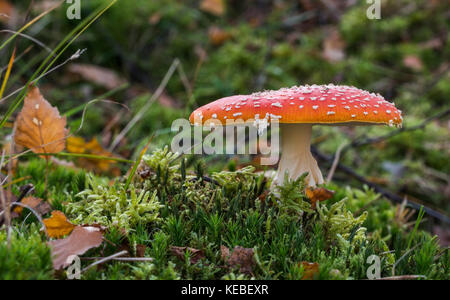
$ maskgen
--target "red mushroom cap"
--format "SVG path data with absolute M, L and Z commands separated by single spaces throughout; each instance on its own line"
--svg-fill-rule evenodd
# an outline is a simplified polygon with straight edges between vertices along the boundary
M 347 123 L 360 124 L 387 124 L 391 126 L 401 126 L 402 122 L 401 111 L 396 108 L 394 104 L 387 101 L 380 95 L 368 92 L 354 87 L 330 85 L 313 85 L 297 86 L 276 90 L 260 92 L 249 95 L 239 95 L 222 98 L 197 109 L 190 116 L 190 123 L 203 123 L 209 119 L 216 119 L 225 124 L 226 120 L 235 120 L 240 119 L 244 121 L 248 120 L 267 119 L 268 123 L 272 119 L 277 119 L 281 123 L 330 124 L 343 124 Z

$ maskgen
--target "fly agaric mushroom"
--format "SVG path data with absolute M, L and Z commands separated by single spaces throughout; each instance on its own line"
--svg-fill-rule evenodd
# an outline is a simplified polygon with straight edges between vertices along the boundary
M 275 185 L 283 185 L 286 171 L 290 180 L 295 180 L 304 173 L 309 172 L 306 178 L 308 186 L 314 186 L 324 182 L 321 172 L 310 151 L 310 144 L 312 125 L 318 124 L 331 125 L 378 125 L 383 124 L 400 127 L 402 123 L 401 111 L 396 108 L 394 104 L 387 101 L 380 95 L 368 92 L 354 87 L 330 85 L 314 85 L 296 86 L 273 91 L 258 92 L 251 95 L 238 95 L 223 98 L 203 106 L 194 111 L 190 117 L 191 124 L 200 119 L 202 123 L 209 119 L 217 119 L 222 122 L 230 119 L 255 120 L 256 124 L 267 124 L 273 119 L 277 119 L 280 124 L 283 151 L 273 183 Z

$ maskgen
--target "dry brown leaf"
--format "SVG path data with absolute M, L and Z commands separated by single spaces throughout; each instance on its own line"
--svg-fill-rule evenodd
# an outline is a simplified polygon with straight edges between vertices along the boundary
M 408 55 L 404 57 L 403 62 L 404 66 L 416 71 L 419 71 L 423 69 L 423 63 L 421 59 L 418 56 L 414 55 Z
M 213 26 L 209 28 L 208 32 L 208 36 L 211 43 L 212 44 L 215 46 L 219 46 L 221 45 L 226 41 L 230 39 L 232 35 L 228 32 L 216 26 Z
M 316 207 L 316 203 L 319 202 L 325 201 L 333 197 L 333 196 L 335 192 L 322 187 L 316 188 L 309 188 L 309 186 L 306 190 L 306 194 L 309 199 L 310 199 L 311 202 L 311 206 L 314 210 Z
M 230 254 L 230 250 L 225 246 L 221 246 L 221 254 L 222 258 L 227 264 L 231 268 L 240 267 L 240 272 L 243 273 L 251 274 L 253 270 L 252 270 L 254 263 L 255 265 L 254 258 L 254 248 L 244 248 L 240 246 L 236 246 Z
M 225 0 L 202 0 L 201 4 L 200 5 L 200 9 L 204 11 L 212 14 L 218 16 L 222 16 L 225 12 Z
M 71 233 L 75 227 L 76 226 L 71 223 L 70 223 L 64 214 L 60 211 L 53 211 L 51 217 L 43 220 L 45 227 L 46 225 L 47 232 L 49 237 L 54 238 L 59 238 Z
M 78 226 L 73 229 L 71 235 L 64 239 L 55 240 L 48 242 L 51 249 L 53 261 L 53 265 L 54 269 L 58 270 L 62 268 L 66 267 L 71 263 L 67 261 L 70 256 L 75 255 L 81 255 L 90 249 L 100 246 L 103 240 L 103 235 L 100 229 L 96 227 L 86 227 Z
M 157 12 L 157 13 L 152 14 L 149 18 L 149 24 L 154 25 L 159 23 L 161 19 L 161 14 Z
M 139 257 L 145 257 L 146 246 L 141 244 L 137 244 L 139 245 L 136 245 L 136 256 Z
M 438 241 L 441 246 L 441 247 L 445 248 L 449 246 L 450 244 L 450 229 L 444 225 L 442 226 L 438 225 L 434 225 L 432 229 L 433 234 L 438 236 Z
M 336 28 L 332 28 L 327 35 L 323 43 L 323 57 L 328 61 L 332 63 L 341 61 L 345 58 L 345 54 L 344 50 L 346 45 L 339 32 Z
M 12 15 L 14 11 L 14 8 L 10 1 L 6 0 L 0 0 L 0 22 L 4 22 L 7 23 Z
M 45 215 L 51 211 L 51 207 L 49 203 L 42 200 L 42 199 L 30 196 L 23 199 L 22 199 L 21 203 L 28 206 L 41 215 Z M 14 208 L 14 212 L 18 214 L 19 216 L 22 212 L 24 207 L 18 206 Z
M 166 107 L 175 108 L 181 108 L 182 106 L 183 105 L 167 94 L 168 93 L 163 92 L 158 99 L 158 102 L 162 105 Z
M 49 10 L 57 5 L 62 1 L 56 0 L 41 0 L 43 1 L 38 1 L 33 4 L 32 9 L 34 12 L 41 13 L 46 11 Z
M 71 153 L 96 155 L 99 156 L 111 157 L 114 155 L 112 153 L 106 150 L 101 146 L 96 138 L 94 138 L 90 141 L 86 143 L 86 141 L 80 137 L 72 136 L 67 139 L 67 151 Z M 116 162 L 112 160 L 101 159 L 79 158 L 77 161 L 80 166 L 92 171 L 101 172 L 105 172 L 109 170 L 111 164 Z
M 123 78 L 119 77 L 115 72 L 109 69 L 93 65 L 85 64 L 71 64 L 69 67 L 69 71 L 80 76 L 87 81 L 94 83 L 107 89 L 112 89 L 116 88 L 120 86 L 126 82 Z
M 170 249 L 173 255 L 177 256 L 180 259 L 184 261 L 185 257 L 185 254 L 188 250 L 190 253 L 190 260 L 192 264 L 194 264 L 205 257 L 204 252 L 201 250 L 193 248 L 187 247 L 183 247 L 171 246 Z
M 30 90 L 25 98 L 23 107 L 16 120 L 16 130 L 14 138 L 16 144 L 26 147 L 37 153 L 57 153 L 63 151 L 65 147 L 65 139 L 68 133 L 66 126 L 66 118 L 60 116 L 58 109 L 50 105 L 43 97 L 36 86 Z
M 314 275 L 318 273 L 319 271 L 319 264 L 316 262 L 312 263 L 304 261 L 299 264 L 300 265 L 304 266 L 303 267 L 304 272 L 302 278 L 302 280 L 310 280 L 314 279 Z
M 220 249 L 221 251 L 221 255 L 222 261 L 223 259 L 226 263 L 227 262 L 230 255 L 230 251 L 228 247 L 221 245 Z

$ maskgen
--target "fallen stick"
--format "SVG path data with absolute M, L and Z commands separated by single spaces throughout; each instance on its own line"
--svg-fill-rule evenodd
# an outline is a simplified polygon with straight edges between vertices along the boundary
M 359 181 L 374 189 L 378 193 L 387 198 L 393 201 L 398 203 L 402 203 L 404 199 L 397 195 L 366 179 L 362 176 L 357 173 L 350 168 L 341 164 L 342 163 L 337 163 L 337 169 L 338 169 L 354 178 Z M 407 200 L 407 204 L 411 207 L 419 211 L 422 205 L 427 214 L 440 220 L 445 223 L 450 224 L 450 217 L 438 211 L 424 205 L 414 202 Z M 332 159 L 332 157 L 322 153 L 315 147 L 311 147 L 311 152 L 319 159 L 323 161 L 330 162 Z
M 109 259 L 114 261 L 133 262 L 151 262 L 155 259 L 148 257 L 141 257 L 143 258 L 135 257 L 115 257 L 111 259 Z M 84 260 L 100 260 L 104 258 L 105 257 L 82 257 L 79 259 Z
M 81 273 L 83 273 L 93 267 L 100 264 L 104 263 L 120 256 L 122 256 L 128 254 L 128 251 L 124 250 L 117 253 L 107 257 L 102 258 L 99 260 L 91 264 L 82 270 Z
M 386 277 L 380 278 L 375 280 L 413 280 L 422 279 L 426 279 L 426 276 L 422 275 L 401 275 L 397 276 Z

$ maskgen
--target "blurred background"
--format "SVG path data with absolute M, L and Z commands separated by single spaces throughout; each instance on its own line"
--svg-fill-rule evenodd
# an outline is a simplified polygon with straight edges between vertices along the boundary
M 196 107 L 225 96 L 306 84 L 344 84 L 379 93 L 402 110 L 405 117 L 403 131 L 387 127 L 315 127 L 313 145 L 323 154 L 332 157 L 340 147 L 345 147 L 339 161 L 364 178 L 400 196 L 445 212 L 450 213 L 450 72 L 450 2 L 435 0 L 381 0 L 381 19 L 369 19 L 366 14 L 370 6 L 366 1 L 343 0 L 120 0 L 84 33 L 59 60 L 61 64 L 79 49 L 87 49 L 80 57 L 65 64 L 41 80 L 39 86 L 46 99 L 66 115 L 72 132 L 86 142 L 85 152 L 132 158 L 153 134 L 152 148 L 170 144 L 171 136 L 170 127 L 173 120 L 187 117 Z M 80 20 L 69 20 L 66 14 L 69 4 L 64 4 L 37 22 L 17 42 L 17 55 L 12 77 L 7 87 L 10 92 L 22 86 L 52 49 L 79 24 Z M 50 0 L 30 1 L 0 0 L 2 38 L 6 38 L 31 19 L 59 2 Z M 210 170 L 233 169 L 253 163 L 253 158 L 244 156 L 234 157 L 204 157 Z M 113 175 L 124 174 L 127 169 L 116 164 L 79 161 L 80 165 L 100 173 Z M 81 0 L 81 17 L 85 18 L 107 0 Z M 334 178 L 337 184 L 359 186 L 363 183 L 338 170 Z M 98 102 L 88 106 L 82 129 L 76 132 L 82 121 L 83 105 L 96 98 L 112 100 L 116 103 Z M 3 73 L 12 52 L 13 46 L 3 49 L 0 58 Z M 5 100 L 0 107 L 2 113 L 7 109 L 9 100 Z M 328 173 L 329 164 L 321 163 L 324 175 Z M 139 112 L 143 116 L 134 123 L 130 123 Z M 9 136 L 1 136 L 5 144 Z

